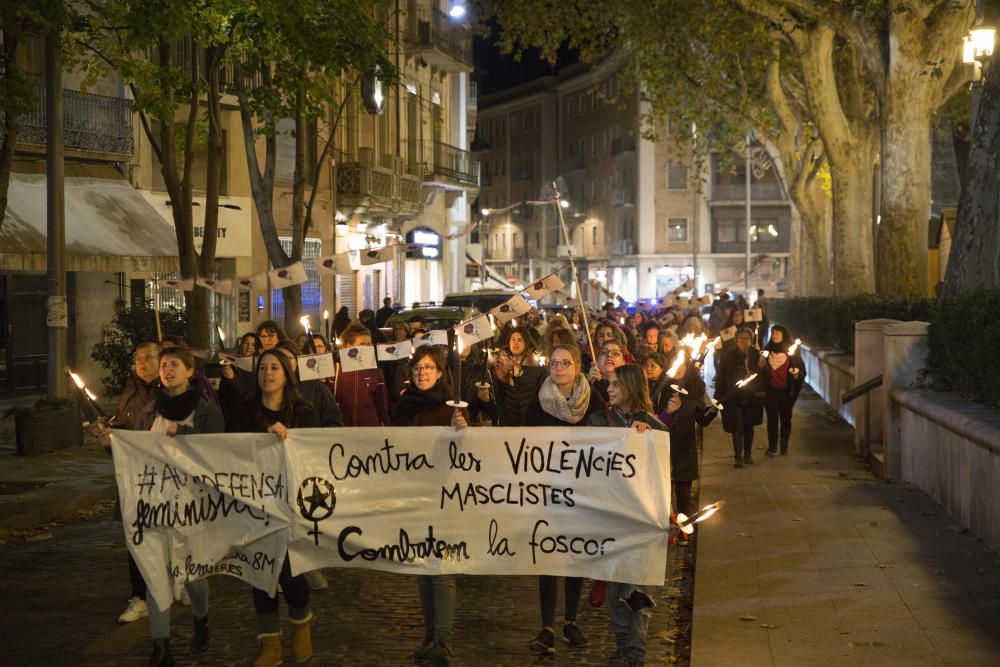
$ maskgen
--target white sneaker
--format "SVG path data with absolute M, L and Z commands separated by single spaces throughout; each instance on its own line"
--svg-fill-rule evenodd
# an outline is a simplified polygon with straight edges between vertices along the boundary
M 149 613 L 146 601 L 138 597 L 131 597 L 125 610 L 118 618 L 118 622 L 121 624 L 131 623 L 140 619 L 140 618 L 147 617 Z
M 186 588 L 187 587 L 183 587 L 181 593 L 181 597 L 180 602 L 181 600 L 182 605 L 189 607 L 191 606 L 191 602 L 190 597 Z
M 328 589 L 328 582 L 321 570 L 307 571 L 305 575 L 306 580 L 311 590 L 316 591 Z

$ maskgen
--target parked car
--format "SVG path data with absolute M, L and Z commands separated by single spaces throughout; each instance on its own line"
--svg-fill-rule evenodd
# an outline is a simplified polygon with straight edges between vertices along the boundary
M 474 317 L 478 312 L 474 307 L 447 306 L 422 306 L 417 308 L 411 308 L 400 310 L 390 315 L 385 324 L 380 330 L 388 336 L 391 336 L 393 328 L 397 322 L 408 323 L 415 316 L 420 317 L 428 330 L 441 330 L 449 328 L 463 321 Z
M 459 306 L 467 308 L 474 308 L 481 313 L 485 313 L 507 301 L 519 292 L 513 290 L 497 289 L 481 289 L 476 291 L 448 294 L 443 301 L 444 306 Z

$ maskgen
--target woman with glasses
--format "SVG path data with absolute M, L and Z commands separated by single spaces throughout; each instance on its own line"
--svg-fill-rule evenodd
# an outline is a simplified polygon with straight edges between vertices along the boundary
M 452 387 L 447 377 L 447 351 L 443 346 L 423 345 L 414 352 L 411 364 L 411 383 L 398 402 L 394 414 L 394 424 L 398 426 L 450 426 L 461 429 L 468 425 L 468 416 L 463 409 L 457 410 L 445 403 L 452 397 Z M 419 596 L 425 624 L 425 634 L 422 646 L 413 653 L 416 660 L 437 665 L 449 665 L 453 656 L 452 639 L 456 592 L 454 575 L 419 575 L 417 579 Z
M 600 347 L 596 369 L 592 368 L 592 387 L 606 402 L 608 398 L 609 375 L 613 373 L 616 369 L 627 364 L 626 357 L 626 349 L 616 340 L 609 340 Z
M 584 426 L 589 415 L 603 413 L 606 404 L 598 393 L 592 390 L 582 373 L 580 349 L 574 345 L 558 345 L 552 351 L 548 364 L 548 373 L 526 413 L 525 426 Z M 557 596 L 558 577 L 544 575 L 539 577 L 539 594 L 542 622 L 542 630 L 529 643 L 529 647 L 539 654 L 550 655 L 555 653 L 555 632 L 554 628 Z M 562 628 L 562 639 L 572 650 L 587 645 L 587 640 L 576 624 L 577 615 L 583 582 L 582 577 L 566 577 L 564 584 L 564 620 Z
M 608 581 L 607 585 L 610 619 L 617 649 L 608 664 L 640 667 L 644 664 L 647 630 L 654 603 L 650 595 L 651 587 L 619 582 Z M 635 428 L 640 434 L 650 429 L 667 430 L 666 426 L 650 413 L 651 407 L 646 381 L 642 369 L 633 365 L 623 365 L 609 373 L 609 405 L 603 413 L 596 413 L 589 416 L 586 424 L 590 426 Z

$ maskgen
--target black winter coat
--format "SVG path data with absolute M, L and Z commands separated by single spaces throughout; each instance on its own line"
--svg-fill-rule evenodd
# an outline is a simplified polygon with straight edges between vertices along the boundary
M 739 425 L 737 410 L 742 411 L 744 424 L 759 425 L 763 420 L 763 408 L 764 386 L 762 378 L 766 377 L 764 370 L 759 367 L 760 353 L 751 346 L 745 355 L 735 346 L 722 354 L 715 382 L 715 399 L 722 403 L 725 408 L 721 411 L 723 427 L 726 432 L 733 433 Z M 757 378 L 740 389 L 735 388 L 735 383 L 757 372 Z
M 498 412 L 498 426 L 525 426 L 525 414 L 532 400 L 537 400 L 537 394 L 541 384 L 547 375 L 545 369 L 537 366 L 523 366 L 522 375 L 518 377 L 511 377 L 512 384 L 508 382 L 497 381 L 494 386 Z
M 689 392 L 681 395 L 681 408 L 671 416 L 669 424 L 670 438 L 671 478 L 675 481 L 691 481 L 699 478 L 699 473 L 695 416 L 698 410 L 704 407 L 705 385 L 697 369 L 689 364 L 684 377 L 678 384 Z M 672 390 L 667 389 L 672 395 Z

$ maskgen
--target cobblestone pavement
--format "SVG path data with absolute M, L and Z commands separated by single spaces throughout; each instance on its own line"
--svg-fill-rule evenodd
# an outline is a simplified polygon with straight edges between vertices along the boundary
M 94 517 L 38 529 L 31 537 L 14 540 L 0 547 L 0 666 L 138 666 L 146 664 L 150 647 L 146 620 L 119 627 L 116 622 L 129 594 L 126 555 L 120 523 L 110 518 L 110 507 L 93 512 Z M 364 570 L 326 569 L 331 588 L 312 594 L 314 650 L 312 665 L 414 665 L 410 655 L 424 636 L 414 577 Z M 614 648 L 605 606 L 594 609 L 586 601 L 589 582 L 585 587 L 578 624 L 591 642 L 576 652 L 558 645 L 556 658 L 535 658 L 526 646 L 540 626 L 535 577 L 476 577 L 459 578 L 455 633 L 457 666 L 604 665 Z M 249 665 L 256 656 L 255 619 L 248 586 L 225 576 L 211 578 L 211 648 L 196 660 L 186 654 L 191 632 L 189 610 L 177 604 L 173 607 L 173 647 L 179 665 Z M 649 634 L 647 664 L 688 663 L 695 542 L 689 547 L 670 549 L 665 584 L 656 594 L 657 605 Z

